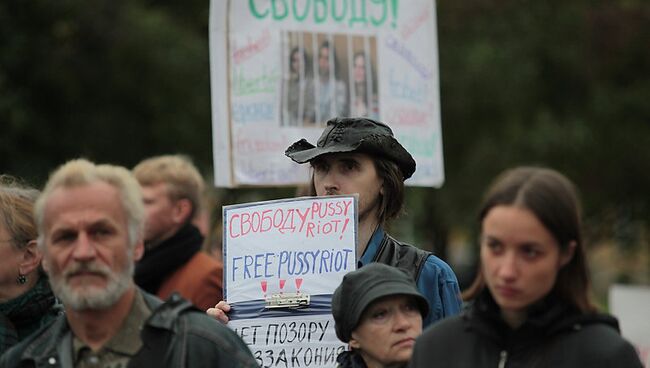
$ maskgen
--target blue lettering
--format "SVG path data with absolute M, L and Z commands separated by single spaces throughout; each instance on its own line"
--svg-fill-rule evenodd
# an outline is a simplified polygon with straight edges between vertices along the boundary
M 265 262 L 265 270 L 264 274 L 266 278 L 274 277 L 272 273 L 269 273 L 269 265 L 273 264 L 272 263 L 272 261 L 275 257 L 275 254 L 273 253 L 266 253 Z M 269 258 L 273 259 L 270 262 Z
M 252 266 L 253 262 L 253 257 L 248 255 L 247 255 L 245 256 L 244 257 L 244 279 L 251 278 L 249 267 Z
M 232 264 L 233 262 L 232 269 L 232 279 L 233 283 L 235 281 L 235 277 L 236 271 L 239 267 L 237 266 L 237 262 L 239 259 L 240 261 L 242 257 L 233 257 Z

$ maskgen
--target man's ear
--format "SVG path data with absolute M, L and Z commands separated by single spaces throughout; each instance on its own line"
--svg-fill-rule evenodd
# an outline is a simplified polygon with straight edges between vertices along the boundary
M 36 240 L 32 240 L 27 243 L 27 246 L 23 250 L 22 257 L 19 264 L 19 271 L 21 275 L 27 275 L 36 270 L 41 263 L 43 258 L 42 254 L 38 248 Z
M 560 267 L 563 267 L 571 261 L 575 253 L 575 250 L 577 246 L 577 242 L 575 241 L 570 241 L 568 246 L 567 249 L 560 253 Z
M 176 224 L 182 224 L 188 221 L 190 216 L 192 212 L 192 204 L 190 200 L 185 198 L 177 200 L 173 203 L 172 218 Z

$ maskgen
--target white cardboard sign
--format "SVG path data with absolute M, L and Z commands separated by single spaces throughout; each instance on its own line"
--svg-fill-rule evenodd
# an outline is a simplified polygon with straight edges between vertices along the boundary
M 345 196 L 309 197 L 223 206 L 223 220 L 224 297 L 232 307 L 230 326 L 248 345 L 262 367 L 336 367 L 336 356 L 347 347 L 336 337 L 331 309 L 331 296 L 345 274 L 356 269 L 357 216 L 357 195 Z M 269 300 L 284 300 L 291 295 L 310 296 L 309 305 L 299 308 L 269 308 Z

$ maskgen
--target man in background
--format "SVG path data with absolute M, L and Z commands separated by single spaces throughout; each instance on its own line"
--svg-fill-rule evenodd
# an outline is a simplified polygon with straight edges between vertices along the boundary
M 143 257 L 136 265 L 135 280 L 140 287 L 164 300 L 170 296 L 173 292 L 177 292 L 204 311 L 222 299 L 222 264 L 201 250 L 204 238 L 200 231 L 192 222 L 200 212 L 200 200 L 204 187 L 204 181 L 196 168 L 187 157 L 179 155 L 165 155 L 150 158 L 141 162 L 132 171 L 142 188 L 146 217 L 144 238 L 146 251 Z

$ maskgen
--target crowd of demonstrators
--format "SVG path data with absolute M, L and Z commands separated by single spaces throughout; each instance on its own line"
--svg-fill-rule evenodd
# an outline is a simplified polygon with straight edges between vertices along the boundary
M 140 367 L 255 367 L 256 363 L 247 347 L 233 332 L 195 308 L 192 304 L 179 297 L 172 297 L 165 303 L 137 288 L 133 280 L 134 261 L 138 260 L 144 252 L 143 234 L 145 213 L 141 191 L 137 181 L 127 169 L 110 165 L 97 165 L 85 160 L 73 160 L 63 165 L 52 174 L 35 206 L 35 217 L 39 233 L 38 245 L 43 253 L 43 264 L 55 294 L 63 303 L 66 312 L 37 333 L 32 335 L 10 349 L 0 359 L 0 367 L 125 367 L 129 366 Z
M 337 358 L 338 366 L 342 368 L 387 367 L 406 367 L 411 357 L 416 338 L 422 333 L 422 321 L 429 311 L 428 302 L 417 289 L 411 277 L 400 269 L 379 263 L 373 263 L 355 271 L 346 274 L 334 293 L 332 299 L 332 312 L 335 322 L 336 334 L 340 340 L 349 344 L 350 350 L 342 352 Z
M 599 314 L 590 297 L 590 284 L 581 229 L 581 216 L 576 190 L 571 182 L 561 174 L 552 169 L 521 167 L 506 171 L 497 178 L 486 194 L 479 216 L 481 230 L 480 243 L 480 264 L 476 280 L 464 296 L 472 302 L 471 307 L 460 315 L 442 321 L 426 331 L 416 343 L 412 363 L 412 367 L 429 367 L 433 364 L 446 367 L 642 367 L 634 347 L 620 336 L 616 319 L 609 315 Z
M 135 266 L 135 280 L 137 285 L 164 300 L 168 298 L 172 293 L 177 292 L 203 310 L 213 306 L 222 298 L 222 264 L 202 250 L 204 237 L 192 221 L 201 213 L 201 197 L 205 186 L 203 178 L 189 159 L 179 155 L 166 155 L 149 158 L 136 165 L 132 172 L 142 187 L 146 217 L 144 237 L 146 251 L 141 260 Z
M 302 139 L 288 147 L 285 154 L 297 163 L 310 163 L 313 171 L 310 186 L 311 194 L 320 196 L 350 194 L 359 194 L 358 215 L 358 242 L 357 247 L 358 265 L 362 267 L 372 262 L 382 263 L 407 270 L 428 302 L 430 310 L 424 322 L 424 327 L 445 317 L 459 313 L 461 308 L 460 292 L 456 276 L 446 263 L 431 253 L 398 241 L 389 235 L 384 229 L 388 222 L 400 214 L 404 201 L 404 181 L 413 175 L 416 165 L 414 159 L 394 137 L 391 129 L 383 123 L 365 118 L 334 118 L 329 121 L 316 146 Z M 208 313 L 223 322 L 227 322 L 230 306 L 222 300 L 213 308 L 208 309 Z
M 315 146 L 303 138 L 288 147 L 284 154 L 298 163 L 310 163 L 312 175 L 306 195 L 358 195 L 358 270 L 347 273 L 331 298 L 337 336 L 350 347 L 336 358 L 340 368 L 428 366 L 461 367 L 525 366 L 530 367 L 642 367 L 634 347 L 620 336 L 616 318 L 599 312 L 590 298 L 590 284 L 581 229 L 580 205 L 574 184 L 560 173 L 546 168 L 521 167 L 504 171 L 486 192 L 480 213 L 480 261 L 475 281 L 463 295 L 469 306 L 462 312 L 459 287 L 455 274 L 448 265 L 433 254 L 392 238 L 384 228 L 401 213 L 404 201 L 404 181 L 413 175 L 416 165 L 411 155 L 395 138 L 389 126 L 369 118 L 331 118 Z M 21 367 L 159 366 L 164 367 L 253 367 L 258 365 L 244 341 L 220 322 L 228 322 L 229 304 L 221 299 L 222 264 L 201 251 L 203 237 L 194 224 L 204 184 L 199 172 L 185 156 L 173 155 L 149 158 L 130 171 L 119 166 L 97 165 L 81 158 L 62 165 L 50 177 L 42 194 L 0 176 L 0 368 Z
M 2 175 L 0 179 L 0 355 L 9 348 L 25 338 L 55 318 L 62 310 L 53 293 L 41 266 L 42 255 L 37 246 L 38 233 L 33 215 L 33 208 L 39 192 L 35 189 L 22 185 L 14 178 Z

